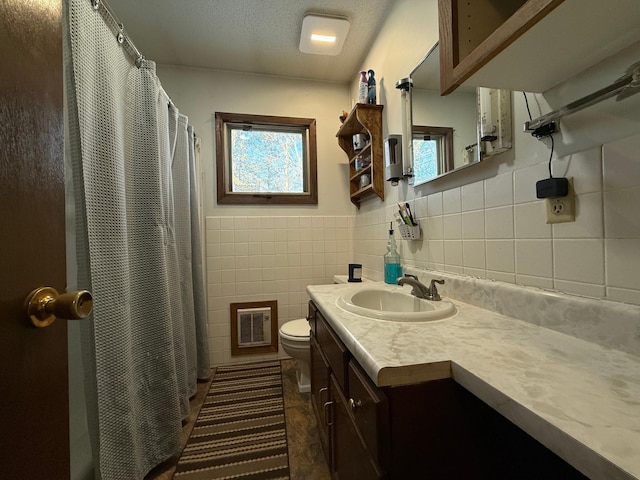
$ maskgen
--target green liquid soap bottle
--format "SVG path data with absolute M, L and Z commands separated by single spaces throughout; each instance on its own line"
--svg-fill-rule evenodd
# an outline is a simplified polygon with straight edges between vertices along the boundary
M 384 281 L 388 284 L 397 284 L 397 279 L 402 277 L 402 268 L 400 262 L 400 256 L 397 250 L 396 244 L 393 233 L 393 223 L 390 224 L 389 237 L 387 247 L 387 252 L 384 256 Z

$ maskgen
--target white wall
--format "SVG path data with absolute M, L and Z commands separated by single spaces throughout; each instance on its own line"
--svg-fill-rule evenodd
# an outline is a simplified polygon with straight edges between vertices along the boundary
M 402 132 L 402 124 L 400 91 L 394 87 L 399 79 L 407 77 L 423 58 L 438 39 L 437 0 L 396 0 L 367 57 L 359 70 L 374 69 L 377 82 L 378 103 L 384 105 L 383 116 L 383 128 L 384 136 L 390 133 L 397 134 Z M 355 71 L 351 88 L 351 105 L 355 103 L 357 97 L 358 77 Z
M 553 163 L 554 175 L 574 177 L 577 214 L 576 223 L 546 225 L 543 201 L 535 198 L 535 181 L 548 177 L 549 142 L 536 140 L 522 131 L 521 126 L 527 118 L 522 92 L 514 92 L 514 148 L 481 164 L 415 188 L 402 181 L 398 187 L 386 186 L 386 202 L 366 201 L 357 213 L 354 252 L 356 259 L 363 264 L 365 276 L 382 280 L 382 261 L 389 222 L 399 202 L 409 201 L 416 216 L 420 218 L 424 238 L 418 241 L 400 241 L 400 250 L 405 264 L 535 286 L 571 293 L 640 304 L 640 214 L 636 211 L 640 201 L 640 106 L 640 95 L 622 102 L 608 101 L 561 120 Z M 363 65 L 363 69 L 372 68 L 389 80 L 406 76 L 432 44 L 423 45 L 429 26 L 425 16 L 415 10 L 432 7 L 428 3 L 408 0 L 397 3 Z M 541 95 L 528 96 L 534 118 L 602 87 L 621 75 L 637 54 L 637 45 Z M 386 82 L 384 120 L 388 131 L 400 131 L 399 93 L 392 91 L 392 82 Z M 395 31 L 401 32 L 401 42 L 396 41 Z
M 342 110 L 348 108 L 348 91 L 345 85 L 296 79 L 191 68 L 158 66 L 157 72 L 164 88 L 183 114 L 187 115 L 197 134 L 202 140 L 201 158 L 205 185 L 203 195 L 205 216 L 268 215 L 353 215 L 354 208 L 348 200 L 348 167 L 345 154 L 337 145 L 335 135 L 340 125 L 339 116 Z M 317 206 L 217 206 L 215 187 L 215 130 L 214 115 L 216 111 L 238 113 L 315 118 L 317 122 L 317 138 L 319 201 Z

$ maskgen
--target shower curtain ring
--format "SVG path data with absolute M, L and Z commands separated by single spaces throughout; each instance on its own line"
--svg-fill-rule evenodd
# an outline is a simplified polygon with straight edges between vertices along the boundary
M 119 44 L 123 44 L 124 40 L 124 27 L 122 23 L 119 24 L 119 29 L 120 29 L 116 37 Z
M 143 55 L 140 55 L 136 58 L 135 63 L 135 64 L 137 68 L 141 68 L 145 58 Z
M 100 0 L 91 0 L 92 4 L 94 10 L 98 10 L 100 4 Z

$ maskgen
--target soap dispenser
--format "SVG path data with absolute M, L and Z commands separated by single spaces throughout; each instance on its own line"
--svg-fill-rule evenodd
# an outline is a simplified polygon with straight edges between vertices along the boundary
M 400 262 L 400 256 L 397 250 L 396 243 L 394 237 L 393 224 L 391 221 L 389 232 L 389 237 L 387 247 L 387 252 L 384 256 L 384 281 L 388 284 L 397 284 L 398 278 L 402 277 L 402 268 Z

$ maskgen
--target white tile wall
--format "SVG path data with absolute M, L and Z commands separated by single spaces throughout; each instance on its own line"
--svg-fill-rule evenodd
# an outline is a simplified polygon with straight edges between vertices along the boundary
M 640 304 L 640 134 L 602 146 L 553 160 L 553 175 L 572 177 L 576 196 L 576 222 L 547 225 L 544 201 L 536 198 L 535 182 L 548 176 L 548 161 L 516 168 L 486 179 L 414 199 L 411 206 L 421 223 L 423 238 L 416 241 L 400 240 L 396 232 L 403 264 L 471 275 L 583 295 Z M 357 214 L 354 249 L 356 260 L 363 263 L 365 274 L 375 279 L 382 279 L 382 256 L 385 250 L 387 224 L 393 217 L 393 207 Z
M 353 233 L 354 217 L 307 216 L 271 217 L 249 216 L 245 217 L 206 217 L 206 250 L 209 340 L 212 365 L 246 362 L 287 356 L 282 350 L 278 354 L 231 357 L 230 303 L 246 301 L 278 300 L 278 326 L 289 320 L 306 317 L 307 303 L 306 285 L 331 283 L 335 274 L 347 274 L 349 263 L 353 263 Z
M 513 240 L 486 240 L 486 267 L 488 271 L 494 272 L 511 273 L 515 272 L 515 244 Z
M 576 222 L 551 225 L 546 224 L 545 203 L 535 197 L 535 182 L 548 175 L 548 162 L 525 166 L 487 179 L 409 200 L 414 216 L 420 221 L 423 237 L 416 241 L 402 240 L 397 230 L 395 234 L 403 264 L 533 286 L 640 305 L 640 134 L 602 147 L 554 160 L 554 174 L 573 177 L 576 200 Z M 230 357 L 230 302 L 277 299 L 279 307 L 279 323 L 305 316 L 307 308 L 306 285 L 332 282 L 333 274 L 345 274 L 349 262 L 362 263 L 365 276 L 381 281 L 389 225 L 398 206 L 391 202 L 368 211 L 364 208 L 354 216 L 207 217 L 206 228 L 210 345 L 213 365 L 269 358 L 274 356 Z
M 484 210 L 473 210 L 475 211 L 464 212 L 462 215 L 462 233 L 464 239 L 485 239 L 485 223 Z
M 487 208 L 485 211 L 485 219 L 486 237 L 489 239 L 507 239 L 514 238 L 513 205 L 494 208 Z
M 485 208 L 513 205 L 513 176 L 511 172 L 509 172 L 484 181 L 485 201 Z
M 462 187 L 462 211 L 483 210 L 484 208 L 484 187 L 483 182 L 476 182 Z

